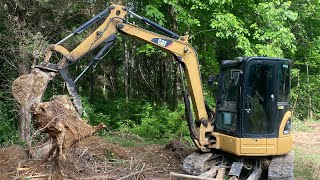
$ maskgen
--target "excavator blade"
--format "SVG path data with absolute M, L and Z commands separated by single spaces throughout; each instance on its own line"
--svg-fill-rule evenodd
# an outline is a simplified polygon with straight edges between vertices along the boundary
M 222 167 L 215 166 L 213 167 L 212 167 L 206 172 L 199 175 L 192 175 L 182 174 L 171 172 L 170 175 L 170 180 L 223 180 L 225 177 L 226 168 Z
M 33 103 L 42 102 L 42 98 L 49 82 L 49 81 L 53 79 L 57 73 L 56 72 L 48 71 L 44 71 L 38 68 L 34 68 L 31 72 L 30 74 L 23 75 L 19 77 L 13 82 L 12 87 L 12 91 L 13 95 L 22 107 L 25 107 L 29 111 Z

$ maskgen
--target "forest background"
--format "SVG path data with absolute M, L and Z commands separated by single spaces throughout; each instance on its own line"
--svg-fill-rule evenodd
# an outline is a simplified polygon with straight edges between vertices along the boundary
M 191 37 L 189 41 L 198 53 L 205 96 L 210 105 L 215 105 L 215 90 L 206 86 L 206 80 L 210 74 L 218 74 L 220 64 L 222 60 L 243 56 L 266 56 L 287 58 L 293 60 L 292 78 L 291 105 L 295 121 L 314 121 L 320 118 L 320 94 L 318 90 L 320 83 L 320 0 L 297 0 L 293 1 L 279 0 L 172 0 L 164 0 L 132 1 L 128 0 L 120 2 L 138 14 L 144 16 L 181 35 L 187 34 Z M 120 35 L 118 41 L 111 52 L 94 68 L 90 69 L 76 84 L 83 101 L 85 110 L 85 117 L 93 125 L 103 121 L 108 127 L 108 131 L 121 131 L 136 134 L 147 139 L 157 139 L 188 138 L 188 131 L 184 116 L 184 107 L 182 103 L 180 78 L 178 68 L 171 55 L 135 39 Z M 44 52 L 48 45 L 56 43 L 92 17 L 109 6 L 112 2 L 101 0 L 0 0 L 0 144 L 5 145 L 28 141 L 33 131 L 31 123 L 26 123 L 26 117 L 12 96 L 11 85 L 14 79 L 21 75 L 29 73 L 32 65 L 36 65 L 43 60 Z M 55 79 L 48 86 L 45 98 L 50 99 L 53 95 L 66 94 L 67 92 L 61 79 Z M 85 68 L 92 56 L 88 55 L 68 71 L 75 77 Z M 94 27 L 69 41 L 65 45 L 69 50 L 94 31 Z M 148 29 L 149 27 L 129 17 L 128 20 Z

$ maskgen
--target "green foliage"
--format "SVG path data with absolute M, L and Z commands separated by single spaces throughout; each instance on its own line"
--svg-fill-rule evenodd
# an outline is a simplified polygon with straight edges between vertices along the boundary
M 0 145 L 7 144 L 12 144 L 18 142 L 18 134 L 16 126 L 16 124 L 14 121 L 14 119 L 10 113 L 10 109 L 11 109 L 5 102 L 1 101 L 2 99 L 3 101 L 3 95 L 1 91 L 0 90 L 0 135 L 1 133 L 0 140 Z
M 213 5 L 216 4 L 222 4 L 222 5 L 227 3 L 231 3 L 233 1 L 231 0 L 209 0 L 209 4 Z
M 209 105 L 210 107 L 214 107 L 216 102 L 216 98 L 215 96 L 217 88 L 217 84 L 215 84 L 214 87 L 212 87 L 204 86 L 203 90 L 205 98 L 205 100 Z
M 242 50 L 244 56 L 254 56 L 258 55 L 261 56 L 282 57 L 289 52 L 290 53 L 294 53 L 296 49 L 294 42 L 295 41 L 295 37 L 288 25 L 288 23 L 297 19 L 298 14 L 290 10 L 291 1 L 282 2 L 275 0 L 274 1 L 262 2 L 256 4 L 240 3 L 241 7 L 247 7 L 246 12 L 247 14 L 239 14 L 239 11 L 235 11 L 236 6 L 226 6 L 229 8 L 218 10 L 212 14 L 211 25 L 216 31 L 216 37 L 224 39 L 233 38 L 236 42 L 235 48 Z M 226 4 L 223 0 L 220 5 Z M 284 50 L 289 51 L 284 54 Z
M 143 112 L 144 105 L 144 101 L 140 99 L 133 100 L 127 103 L 123 97 L 117 97 L 113 99 L 101 99 L 97 101 L 93 104 L 94 109 L 94 113 L 90 115 L 90 119 L 93 124 L 98 124 L 99 122 L 103 122 L 109 127 L 112 129 L 117 129 L 121 127 L 133 127 L 134 123 L 139 123 L 140 119 L 140 112 Z
M 155 105 L 151 102 L 140 99 L 133 99 L 126 103 L 124 99 L 120 97 L 112 100 L 101 100 L 92 105 L 88 105 L 87 103 L 84 103 L 85 110 L 89 116 L 91 124 L 97 124 L 101 122 L 105 123 L 110 129 L 115 129 L 122 132 L 127 133 L 133 133 L 138 135 L 147 139 L 154 138 L 168 139 L 181 137 L 188 136 L 188 130 L 186 121 L 184 119 L 184 105 L 180 102 L 177 109 L 173 111 L 164 105 Z
M 143 54 L 149 57 L 153 55 L 157 52 L 157 49 L 153 46 L 149 44 L 145 44 L 147 45 L 144 45 L 137 49 L 137 53 L 139 54 Z M 159 52 L 162 53 L 164 52 Z
M 140 125 L 137 125 L 131 130 L 135 133 L 145 138 L 150 139 L 163 139 L 163 138 L 167 139 L 188 136 L 188 130 L 186 121 L 182 118 L 184 111 L 183 104 L 179 104 L 178 108 L 174 111 L 170 111 L 167 106 L 159 107 L 154 107 L 147 104 L 144 109 L 141 115 L 142 116 Z
M 256 7 L 256 12 L 259 16 L 259 20 L 250 26 L 255 29 L 255 31 L 252 37 L 260 42 L 254 46 L 258 55 L 263 55 L 277 57 L 284 57 L 284 50 L 293 53 L 296 51 L 296 47 L 294 43 L 295 37 L 287 23 L 296 21 L 298 14 L 290 10 L 291 1 L 282 2 L 280 1 L 275 1 L 271 2 L 259 3 Z M 267 47 L 263 46 L 267 45 Z M 268 9 L 268 11 L 265 10 Z M 260 43 L 263 42 L 263 44 Z
M 123 147 L 131 147 L 147 145 L 148 143 L 143 140 L 145 139 L 143 139 L 137 135 L 133 134 L 130 132 L 123 132 L 122 130 L 118 130 L 115 132 L 110 132 L 103 136 L 106 140 L 107 139 L 110 143 L 119 145 Z
M 147 5 L 145 8 L 146 14 L 147 17 L 151 17 L 150 18 L 155 20 L 159 24 L 163 26 L 165 22 L 164 16 L 155 6 L 151 5 Z

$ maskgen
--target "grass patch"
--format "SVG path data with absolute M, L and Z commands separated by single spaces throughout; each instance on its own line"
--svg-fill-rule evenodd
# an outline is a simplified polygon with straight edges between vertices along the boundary
M 294 123 L 295 146 L 294 149 L 295 153 L 294 164 L 294 169 L 295 179 L 300 180 L 320 180 L 320 155 L 319 151 L 320 147 L 319 141 L 320 137 L 320 133 L 315 127 L 319 126 L 319 121 L 309 120 L 303 121 L 303 122 L 295 120 Z
M 167 144 L 175 138 L 161 138 L 157 139 L 151 138 L 143 138 L 138 135 L 133 134 L 129 132 L 116 131 L 114 132 L 109 132 L 102 135 L 101 133 L 100 135 L 101 137 L 111 143 L 114 144 L 118 145 L 122 147 L 132 147 L 145 146 L 154 144 L 159 145 L 163 145 Z M 195 148 L 194 144 L 189 136 L 181 137 L 179 141 L 184 142 L 189 146 Z
M 117 132 L 109 132 L 103 135 L 102 134 L 102 138 L 106 139 L 110 143 L 118 145 L 122 147 L 129 147 L 144 146 L 149 144 L 145 141 L 145 140 L 138 136 L 130 133 L 124 132 L 120 132 L 121 131 Z
M 314 129 L 308 125 L 313 122 L 310 121 L 306 122 L 298 120 L 299 119 L 294 119 L 293 122 L 293 129 L 294 131 L 303 132 L 313 132 Z
M 311 180 L 319 180 L 320 178 L 320 155 L 317 151 L 320 147 L 314 147 L 315 152 L 310 152 L 310 149 L 308 149 L 308 153 L 306 153 L 306 149 L 301 147 L 295 147 L 294 169 L 294 174 L 296 179 Z

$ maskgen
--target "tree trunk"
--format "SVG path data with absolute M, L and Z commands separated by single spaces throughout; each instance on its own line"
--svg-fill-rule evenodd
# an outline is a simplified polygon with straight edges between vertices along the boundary
M 308 118 L 311 118 L 312 120 L 313 116 L 313 112 L 312 101 L 310 89 L 309 87 L 308 92 Z M 306 67 L 307 69 L 306 68 L 307 72 L 307 83 L 309 86 L 310 82 L 309 71 L 309 67 L 307 63 Z
M 31 122 L 32 116 L 30 112 L 25 108 L 21 106 L 20 105 L 19 114 L 20 112 L 19 121 L 19 139 L 26 142 L 29 142 L 31 138 Z
M 95 77 L 94 72 L 95 74 L 95 70 L 93 68 L 90 74 L 90 80 L 89 78 L 90 87 L 90 94 L 89 98 L 91 103 L 95 102 L 94 101 L 94 86 L 95 78 L 94 80 Z
M 179 67 L 178 64 L 175 68 L 174 66 L 174 82 L 173 97 L 173 109 L 175 110 L 177 108 L 178 104 L 178 93 L 180 90 L 179 74 Z
M 125 94 L 126 104 L 129 100 L 129 90 L 128 92 L 129 88 L 129 53 L 127 45 L 127 40 L 125 37 L 123 42 L 124 54 L 124 82 L 125 90 Z
M 161 71 L 162 77 L 162 81 L 161 79 L 162 87 L 161 85 L 162 89 L 161 89 L 162 91 L 162 95 L 163 103 L 167 103 L 167 78 L 168 80 L 167 75 L 167 66 L 166 61 L 162 61 L 162 73 Z
M 178 104 L 178 93 L 180 90 L 179 73 L 179 68 L 178 64 L 175 68 L 174 66 L 174 82 L 173 87 L 174 85 L 173 92 L 173 101 L 172 103 L 173 109 L 176 109 Z M 177 32 L 177 25 L 176 14 L 174 10 L 174 8 L 171 4 L 170 8 L 170 12 L 169 12 L 171 19 L 171 29 L 175 32 Z M 173 60 L 174 62 L 174 59 Z
M 134 40 L 132 43 L 130 58 L 130 63 L 129 61 L 130 66 L 129 71 L 129 85 L 128 94 L 129 98 L 132 98 L 135 90 L 133 86 L 134 77 L 135 61 L 135 57 L 136 45 Z
M 32 116 L 30 112 L 23 106 L 20 106 L 19 109 L 19 130 L 19 139 L 22 141 L 29 142 L 31 138 L 31 128 Z M 24 61 L 21 62 L 23 63 L 18 63 L 18 66 L 19 76 L 23 75 L 28 74 L 29 71 L 28 66 L 29 65 L 28 63 L 24 63 Z
M 299 93 L 297 93 L 297 95 L 292 107 L 292 116 L 294 116 L 296 107 L 297 107 L 297 105 L 299 98 Z M 299 89 L 300 87 L 300 75 L 298 71 L 297 78 L 297 84 L 296 89 Z

